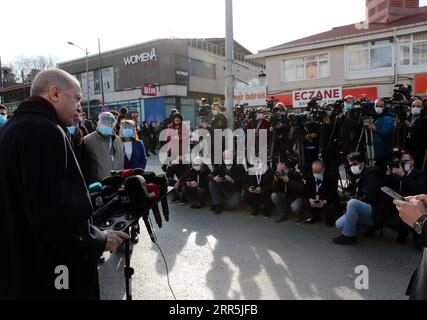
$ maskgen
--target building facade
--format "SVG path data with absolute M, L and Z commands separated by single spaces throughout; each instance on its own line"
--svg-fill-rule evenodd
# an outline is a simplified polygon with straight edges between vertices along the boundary
M 75 75 L 80 82 L 83 90 L 83 98 L 82 105 L 85 109 L 87 105 L 87 91 L 89 86 L 90 114 L 95 115 L 104 110 L 118 109 L 123 106 L 140 111 L 141 120 L 162 122 L 169 114 L 171 109 L 178 108 L 186 120 L 190 121 L 193 126 L 199 125 L 197 111 L 202 98 L 206 98 L 211 101 L 215 99 L 224 100 L 225 84 L 225 39 L 167 39 L 153 41 L 102 53 L 100 60 L 97 54 L 88 58 L 89 73 L 86 74 L 86 58 L 59 63 L 58 67 Z M 265 66 L 248 61 L 244 57 L 250 52 L 236 42 L 235 47 L 236 66 L 235 67 L 236 77 L 244 81 L 249 81 L 257 76 Z M 104 99 L 101 95 L 104 90 Z
M 427 97 L 427 7 L 419 7 L 419 1 L 410 1 L 398 0 L 388 1 L 367 0 L 368 18 L 366 22 L 335 28 L 330 31 L 315 35 L 261 51 L 257 54 L 247 57 L 266 64 L 267 81 L 269 96 L 273 95 L 289 106 L 298 107 L 306 106 L 310 98 L 323 98 L 325 102 L 340 99 L 349 94 L 359 98 L 365 93 L 372 99 L 391 96 L 396 84 L 413 85 L 414 94 Z

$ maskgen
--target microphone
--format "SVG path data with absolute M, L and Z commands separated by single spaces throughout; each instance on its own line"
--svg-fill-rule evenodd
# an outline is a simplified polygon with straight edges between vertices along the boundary
M 145 171 L 144 170 L 140 168 L 135 168 L 137 169 L 131 169 L 116 171 L 111 171 L 111 174 L 112 176 L 117 175 L 121 176 L 125 179 L 129 178 L 131 176 L 140 175 L 144 174 Z
M 92 193 L 101 192 L 103 187 L 103 186 L 100 182 L 96 182 L 96 183 L 91 184 L 88 189 L 90 193 Z
M 126 192 L 129 196 L 130 204 L 129 202 L 131 208 L 140 213 L 142 213 L 142 218 L 146 227 L 148 233 L 153 243 L 158 242 L 152 230 L 148 217 L 149 200 L 148 193 L 145 180 L 142 176 L 132 176 L 125 180 L 125 188 Z
M 160 229 L 163 225 L 158 204 L 156 202 L 160 196 L 160 188 L 156 184 L 150 183 L 146 185 L 148 193 L 148 198 L 150 202 L 154 203 L 153 207 L 152 205 L 152 210 L 157 224 Z
M 116 174 L 105 178 L 101 181 L 102 185 L 107 186 L 111 186 L 115 188 L 117 190 L 121 187 L 124 181 L 124 178 L 121 176 Z
M 159 176 L 150 177 L 146 180 L 150 182 L 150 183 L 154 183 L 160 187 L 160 192 L 162 199 L 161 201 L 163 214 L 164 218 L 168 223 L 170 215 L 167 197 L 168 189 L 168 183 L 167 179 L 165 175 L 157 175 Z

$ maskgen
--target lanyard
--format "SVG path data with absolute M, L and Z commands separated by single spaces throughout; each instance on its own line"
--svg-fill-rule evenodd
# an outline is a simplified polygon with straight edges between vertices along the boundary
M 323 183 L 317 184 L 316 182 L 316 200 L 319 201 L 320 199 L 319 191 L 322 186 Z
M 260 175 L 256 174 L 256 178 L 258 186 L 260 186 L 262 179 L 262 174 Z

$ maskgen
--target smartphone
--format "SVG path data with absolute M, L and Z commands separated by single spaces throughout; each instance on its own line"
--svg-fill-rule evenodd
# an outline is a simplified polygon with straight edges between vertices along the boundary
M 380 189 L 382 190 L 382 191 L 395 200 L 404 201 L 406 201 L 405 198 L 393 190 L 388 187 L 384 187 Z

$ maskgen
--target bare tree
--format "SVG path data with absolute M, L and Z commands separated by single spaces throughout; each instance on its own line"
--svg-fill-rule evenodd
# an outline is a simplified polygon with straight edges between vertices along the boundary
M 1 68 L 2 75 L 1 73 L 1 80 L 2 82 L 1 87 L 5 87 L 15 83 L 17 82 L 17 78 L 15 72 L 14 74 L 13 66 L 9 66 L 7 65 Z
M 39 56 L 30 57 L 22 56 L 17 56 L 14 61 L 13 65 L 15 70 L 19 75 L 18 76 L 23 83 L 32 81 L 39 71 L 47 69 L 55 66 L 57 59 L 51 56 L 48 57 L 39 55 Z

